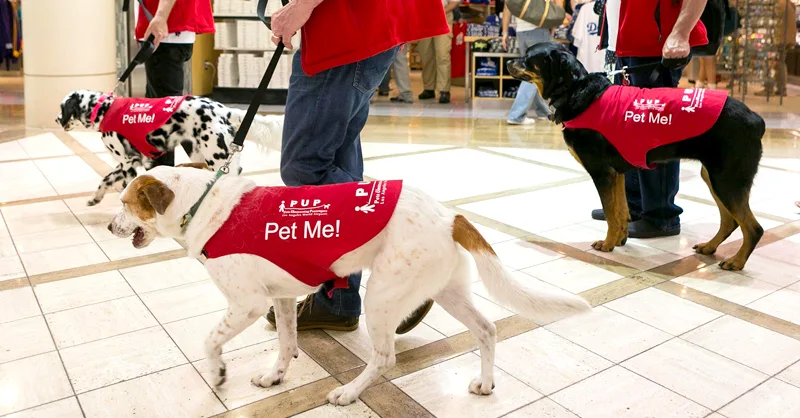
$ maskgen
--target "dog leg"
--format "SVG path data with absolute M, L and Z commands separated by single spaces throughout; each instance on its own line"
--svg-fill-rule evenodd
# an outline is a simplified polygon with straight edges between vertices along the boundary
M 716 235 L 708 242 L 698 244 L 693 247 L 696 252 L 701 254 L 710 255 L 715 253 L 719 245 L 727 239 L 737 228 L 738 224 L 719 199 L 712 186 L 707 170 L 704 166 L 701 170 L 701 176 L 708 187 L 717 205 L 720 215 L 721 220 L 719 229 Z
M 230 305 L 226 314 L 223 318 L 209 335 L 206 340 L 205 346 L 207 358 L 211 362 L 212 370 L 217 372 L 211 382 L 215 387 L 222 385 L 226 379 L 226 368 L 224 363 L 221 358 L 222 350 L 223 345 L 255 322 L 260 316 L 264 314 L 263 309 L 254 310 L 244 306 L 234 305 Z
M 107 189 L 123 179 L 125 174 L 124 173 L 123 165 L 120 163 L 118 166 L 104 177 L 101 182 L 92 198 L 87 201 L 87 206 L 93 206 L 101 202 L 107 191 Z
M 600 196 L 607 223 L 607 234 L 605 240 L 597 241 L 592 244 L 593 248 L 598 251 L 607 252 L 613 251 L 614 247 L 618 245 L 623 245 L 627 240 L 627 222 L 628 216 L 627 203 L 625 199 L 624 176 L 610 169 L 602 173 L 590 173 L 593 181 Z
M 280 384 L 285 376 L 292 359 L 298 357 L 299 353 L 297 342 L 297 315 L 296 300 L 292 298 L 273 298 L 279 342 L 279 355 L 271 370 L 267 373 L 253 377 L 251 381 L 254 385 L 265 388 Z
M 719 263 L 720 267 L 724 270 L 731 270 L 735 271 L 742 270 L 747 260 L 763 235 L 764 231 L 749 208 L 749 190 L 743 190 L 735 185 L 743 183 L 736 180 L 736 174 L 708 172 L 710 181 L 717 196 L 724 207 L 742 229 L 743 237 L 743 242 L 738 252 L 732 257 Z M 719 180 L 725 178 L 724 182 Z
M 455 271 L 450 283 L 441 293 L 434 298 L 447 312 L 466 326 L 476 339 L 479 345 L 481 362 L 481 374 L 470 383 L 469 392 L 480 395 L 490 395 L 494 387 L 494 379 L 493 375 L 494 367 L 496 336 L 496 326 L 475 308 L 466 280 L 469 276 L 469 264 L 462 261 Z

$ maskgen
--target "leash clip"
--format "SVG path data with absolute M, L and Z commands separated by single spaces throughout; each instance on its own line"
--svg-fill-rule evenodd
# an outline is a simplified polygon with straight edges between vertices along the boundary
M 229 167 L 235 154 L 241 152 L 243 147 L 235 143 L 230 143 L 230 150 L 227 157 L 226 161 L 220 169 L 221 173 L 228 174 L 230 170 Z

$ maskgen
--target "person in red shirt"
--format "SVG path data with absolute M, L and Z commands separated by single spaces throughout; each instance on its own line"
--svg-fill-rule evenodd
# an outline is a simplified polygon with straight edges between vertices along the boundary
M 282 41 L 289 50 L 295 47 L 291 41 L 297 30 L 301 31 L 301 49 L 295 53 L 286 104 L 281 160 L 281 176 L 286 186 L 319 185 L 353 182 L 363 180 L 363 160 L 361 151 L 360 134 L 368 119 L 370 99 L 391 65 L 400 46 L 409 42 L 447 34 L 450 30 L 441 0 L 293 0 L 271 17 L 274 44 Z M 333 281 L 327 282 L 317 293 L 305 299 L 298 308 L 298 330 L 319 329 L 349 331 L 358 328 L 361 305 L 359 293 L 361 274 L 349 276 L 347 289 L 334 288 Z M 402 322 L 397 330 L 398 334 L 408 332 L 421 321 L 432 305 L 430 300 Z M 275 325 L 274 310 L 270 310 L 266 319 Z
M 146 98 L 158 98 L 170 96 L 179 96 L 184 94 L 184 65 L 191 58 L 196 34 L 213 33 L 215 29 L 210 0 L 138 0 L 138 15 L 135 33 L 140 42 L 153 35 L 156 49 L 150 58 L 145 62 L 146 82 Z M 170 151 L 155 160 L 154 166 L 163 165 L 174 166 L 174 151 Z
M 700 19 L 708 0 L 606 0 L 601 25 L 604 29 L 602 48 L 608 47 L 609 51 L 615 52 L 617 57 L 616 68 L 629 67 L 661 61 L 662 57 L 672 59 L 689 57 L 692 47 L 708 44 L 706 30 Z M 676 161 L 659 165 L 652 170 L 638 170 L 625 173 L 626 193 L 631 219 L 628 232 L 630 238 L 651 238 L 678 235 L 680 231 L 680 215 L 683 210 L 674 203 L 679 187 L 680 164 Z M 683 67 L 670 69 L 662 68 L 654 79 L 650 73 L 630 74 L 630 85 L 646 88 L 667 87 L 677 87 Z M 592 219 L 605 220 L 602 209 L 592 210 Z M 607 22 L 618 22 L 617 31 L 609 30 Z M 622 77 L 618 76 L 614 83 L 622 84 Z

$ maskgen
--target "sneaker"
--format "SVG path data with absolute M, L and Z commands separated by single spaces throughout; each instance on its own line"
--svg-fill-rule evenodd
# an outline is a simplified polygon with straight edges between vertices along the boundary
M 773 96 L 777 96 L 779 92 L 775 91 L 774 93 L 769 90 L 765 89 L 764 89 L 754 93 L 755 96 L 768 96 L 766 95 Z
M 509 119 L 507 122 L 508 125 L 521 125 L 525 126 L 532 125 L 536 123 L 536 120 L 532 118 L 527 117 L 521 121 L 517 121 Z
M 606 219 L 603 209 L 596 209 L 591 211 L 591 218 L 595 220 L 601 221 L 605 221 Z
M 694 85 L 694 87 L 698 89 L 705 88 L 705 83 L 701 81 L 696 81 Z
M 379 96 L 384 96 L 382 97 L 389 96 L 390 92 L 388 91 L 383 91 L 379 90 L 378 93 Z
M 323 307 L 314 305 L 315 294 L 310 294 L 302 301 L 297 304 L 297 330 L 300 331 L 321 329 L 321 330 L 344 331 L 352 331 L 357 329 L 359 324 L 359 317 L 342 316 L 331 313 Z M 276 324 L 274 309 L 271 307 L 265 317 L 270 324 L 275 328 Z
M 414 328 L 421 323 L 424 318 L 433 306 L 433 300 L 428 300 L 422 305 L 417 308 L 408 316 L 403 320 L 396 330 L 396 334 L 400 335 L 405 334 L 410 331 Z
M 433 90 L 423 90 L 423 92 L 417 97 L 421 100 L 426 100 L 435 98 L 435 91 Z
M 660 228 L 651 222 L 645 219 L 641 219 L 637 221 L 629 223 L 628 232 L 629 238 L 637 238 L 641 239 L 665 237 L 679 235 L 680 233 L 680 226 L 666 230 Z
M 450 92 L 440 92 L 438 102 L 441 104 L 449 104 L 450 102 Z
M 398 97 L 394 97 L 390 98 L 390 102 L 401 103 L 413 103 L 413 101 L 412 99 L 399 96 Z

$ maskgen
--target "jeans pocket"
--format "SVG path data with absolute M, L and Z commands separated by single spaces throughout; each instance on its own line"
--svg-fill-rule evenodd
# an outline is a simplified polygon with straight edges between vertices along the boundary
M 398 51 L 398 47 L 394 47 L 379 54 L 356 63 L 353 85 L 355 88 L 364 93 L 370 93 L 379 87 L 385 75 L 392 63 Z

